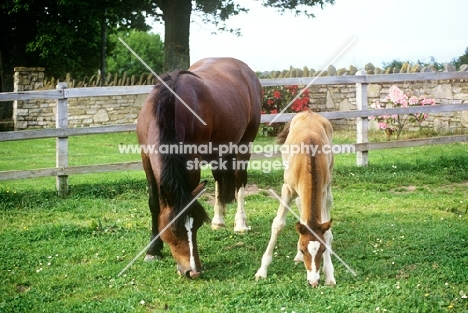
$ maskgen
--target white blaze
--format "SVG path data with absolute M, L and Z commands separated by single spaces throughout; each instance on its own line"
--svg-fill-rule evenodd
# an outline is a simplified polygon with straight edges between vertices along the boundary
M 185 224 L 185 227 L 187 231 L 187 234 L 190 252 L 190 265 L 192 270 L 195 271 L 196 271 L 196 266 L 194 257 L 193 252 L 193 248 L 192 231 L 194 219 L 191 217 L 187 217 L 187 220 Z
M 309 283 L 317 283 L 319 279 L 319 270 L 316 265 L 315 262 L 315 258 L 320 247 L 320 242 L 316 241 L 310 241 L 307 247 L 309 253 L 310 253 L 312 258 L 311 263 L 311 268 L 310 272 L 308 269 L 307 274 L 307 279 Z

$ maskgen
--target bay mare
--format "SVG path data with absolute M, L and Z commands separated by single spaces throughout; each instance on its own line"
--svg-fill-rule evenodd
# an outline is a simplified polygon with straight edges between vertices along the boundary
M 150 93 L 139 115 L 137 125 L 137 137 L 140 145 L 163 145 L 186 144 L 205 145 L 210 144 L 214 147 L 231 143 L 242 145 L 250 143 L 255 139 L 260 122 L 262 95 L 262 87 L 256 75 L 244 62 L 231 58 L 206 58 L 195 63 L 186 71 L 177 71 L 163 76 L 164 84 L 159 82 Z M 234 230 L 240 232 L 248 230 L 244 208 L 244 190 L 247 180 L 246 168 L 233 168 L 234 160 L 243 161 L 251 159 L 249 153 L 228 153 L 221 155 L 215 151 L 207 154 L 196 151 L 189 154 L 177 153 L 142 153 L 142 161 L 149 187 L 149 206 L 152 218 L 151 244 L 147 252 L 145 260 L 152 260 L 162 257 L 163 242 L 167 243 L 176 261 L 179 274 L 192 278 L 198 277 L 202 268 L 197 246 L 197 230 L 208 219 L 208 215 L 198 201 L 188 205 L 204 188 L 205 182 L 200 183 L 200 167 L 193 166 L 203 160 L 212 162 L 212 174 L 215 180 L 215 195 L 214 216 L 212 222 L 212 228 L 224 227 L 225 204 L 237 199 L 238 206 L 235 218 Z

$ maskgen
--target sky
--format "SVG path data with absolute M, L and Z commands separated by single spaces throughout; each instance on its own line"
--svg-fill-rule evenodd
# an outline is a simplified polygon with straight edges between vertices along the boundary
M 212 34 L 217 29 L 211 24 L 203 24 L 200 17 L 192 16 L 190 39 L 190 56 L 191 64 L 204 57 L 221 56 L 235 57 L 245 62 L 255 71 L 266 71 L 308 67 L 319 71 L 327 68 L 331 61 L 336 68 L 349 68 L 350 64 L 361 70 L 369 61 L 377 67 L 383 67 L 383 63 L 389 63 L 393 60 L 414 62 L 419 61 L 430 62 L 432 58 L 441 63 L 449 62 L 463 55 L 468 45 L 468 27 L 466 23 L 466 14 L 468 7 L 468 1 L 464 0 L 393 0 L 389 1 L 371 0 L 336 0 L 334 5 L 325 5 L 323 10 L 319 7 L 307 8 L 316 18 L 298 17 L 289 12 L 282 15 L 273 9 L 262 7 L 259 1 L 234 0 L 251 11 L 230 18 L 227 22 L 227 27 L 240 28 L 242 34 L 239 38 L 233 34 L 219 32 Z M 164 37 L 163 25 L 153 24 L 153 31 Z

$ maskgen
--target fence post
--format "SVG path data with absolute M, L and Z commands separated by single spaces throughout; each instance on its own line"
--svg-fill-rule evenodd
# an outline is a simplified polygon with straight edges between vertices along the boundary
M 357 110 L 366 110 L 368 107 L 368 83 L 356 83 L 356 102 Z M 356 121 L 357 131 L 357 143 L 368 143 L 368 117 L 358 117 Z M 364 151 L 358 151 L 356 154 L 356 160 L 357 166 L 368 166 L 368 150 Z M 366 76 L 366 70 L 361 70 L 356 73 L 357 76 Z
M 68 137 L 56 137 L 56 168 L 68 167 Z M 68 128 L 68 98 L 62 98 L 57 100 L 56 115 L 56 128 Z M 56 185 L 59 197 L 66 197 L 68 194 L 68 175 L 57 175 L 56 180 Z M 56 87 L 56 89 L 67 89 L 67 82 L 59 82 Z

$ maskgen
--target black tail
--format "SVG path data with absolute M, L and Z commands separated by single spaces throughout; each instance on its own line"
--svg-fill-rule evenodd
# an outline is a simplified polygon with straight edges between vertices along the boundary
M 160 180 L 161 196 L 167 204 L 174 207 L 170 215 L 171 220 L 184 210 L 187 205 L 194 198 L 191 194 L 192 188 L 187 168 L 187 158 L 182 154 L 173 154 L 165 153 L 160 155 L 162 163 Z M 173 93 L 175 89 L 178 77 L 183 72 L 175 72 L 164 76 L 163 79 L 169 88 L 162 84 L 158 85 L 159 91 L 156 106 L 153 111 L 156 115 L 159 132 L 159 144 L 164 145 L 179 144 L 176 133 L 175 120 L 175 97 Z M 183 231 L 187 216 L 191 216 L 195 218 L 200 218 L 204 221 L 208 221 L 208 215 L 197 200 L 192 205 L 181 214 L 175 221 L 172 228 L 177 233 Z

